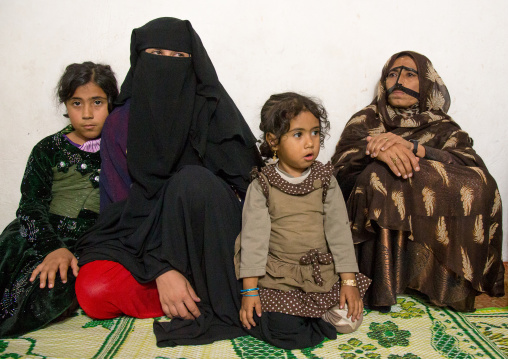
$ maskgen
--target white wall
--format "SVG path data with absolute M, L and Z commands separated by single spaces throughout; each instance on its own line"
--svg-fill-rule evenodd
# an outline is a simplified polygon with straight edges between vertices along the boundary
M 451 116 L 475 139 L 475 147 L 498 182 L 503 200 L 508 198 L 508 128 L 505 105 L 508 59 L 508 27 L 505 16 L 508 12 L 508 2 L 501 0 L 482 1 L 466 0 L 412 2 L 400 0 L 326 0 L 316 1 L 288 0 L 224 1 L 158 0 L 69 1 L 65 0 L 0 0 L 0 224 L 2 228 L 13 219 L 20 195 L 19 187 L 27 157 L 31 149 L 40 139 L 61 129 L 66 123 L 62 108 L 57 106 L 54 96 L 56 82 L 67 64 L 89 60 L 111 64 L 121 83 L 129 67 L 129 46 L 131 30 L 156 17 L 167 16 L 189 19 L 205 44 L 222 82 L 243 113 L 254 132 L 258 135 L 258 112 L 270 94 L 291 89 L 321 98 L 330 114 L 333 129 L 319 160 L 327 161 L 334 152 L 334 147 L 348 118 L 371 101 L 382 66 L 391 54 L 403 50 L 414 50 L 428 56 L 447 85 L 452 97 Z M 508 261 L 508 239 L 504 236 L 504 260 Z M 505 209 L 504 220 L 506 233 L 508 220 Z

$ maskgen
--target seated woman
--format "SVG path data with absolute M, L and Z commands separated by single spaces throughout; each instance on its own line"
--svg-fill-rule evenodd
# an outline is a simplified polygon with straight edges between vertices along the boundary
M 410 289 L 416 290 L 426 295 L 434 305 L 449 306 L 460 311 L 474 311 L 474 296 L 484 293 L 494 296 L 504 295 L 503 280 L 504 269 L 501 258 L 502 238 L 502 214 L 500 195 L 496 184 L 479 155 L 472 149 L 473 141 L 447 113 L 450 103 L 450 97 L 442 79 L 425 56 L 411 51 L 405 51 L 392 56 L 383 69 L 376 96 L 370 105 L 354 115 L 345 126 L 332 160 L 337 178 L 347 203 L 360 271 L 374 280 L 365 297 L 366 305 L 387 311 L 396 301 L 396 295 Z
M 78 242 L 79 263 L 82 267 L 76 283 L 76 292 L 79 303 L 89 316 L 102 319 L 125 315 L 143 318 L 167 315 L 172 318 L 171 322 L 154 324 L 158 345 L 197 344 L 245 335 L 238 316 L 240 283 L 236 280 L 233 261 L 235 239 L 241 228 L 241 198 L 248 187 L 251 168 L 262 164 L 254 136 L 234 103 L 222 86 L 200 39 L 189 22 L 171 18 L 159 18 L 133 31 L 131 41 L 131 68 L 121 88 L 116 108 L 106 121 L 103 131 L 101 189 L 102 210 L 97 225 Z

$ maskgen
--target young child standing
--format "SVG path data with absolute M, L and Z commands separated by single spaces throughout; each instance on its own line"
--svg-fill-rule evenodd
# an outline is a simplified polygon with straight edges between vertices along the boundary
M 325 337 L 336 338 L 336 332 L 348 333 L 357 329 L 362 320 L 363 304 L 361 299 L 370 282 L 368 278 L 359 274 L 345 205 L 330 164 L 324 165 L 316 160 L 329 128 L 326 110 L 310 98 L 294 93 L 283 93 L 271 96 L 262 108 L 260 128 L 264 134 L 260 149 L 262 156 L 279 160 L 263 168 L 260 172 L 254 171 L 254 179 L 248 190 L 243 210 L 239 277 L 243 279 L 242 302 L 240 318 L 244 326 L 255 336 L 279 347 L 293 349 L 316 345 Z
M 59 102 L 65 104 L 70 125 L 58 132 L 41 140 L 33 149 L 27 163 L 21 186 L 21 197 L 16 219 L 8 225 L 0 236 L 0 251 L 2 258 L 0 265 L 0 337 L 15 336 L 40 328 L 57 318 L 75 303 L 74 282 L 79 270 L 74 252 L 75 241 L 97 220 L 99 209 L 100 134 L 105 120 L 118 93 L 116 78 L 110 66 L 85 62 L 67 66 L 57 86 Z

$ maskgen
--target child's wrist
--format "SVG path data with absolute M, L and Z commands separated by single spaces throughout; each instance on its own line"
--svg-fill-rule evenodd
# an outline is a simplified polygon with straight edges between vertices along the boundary
M 343 279 L 345 280 L 341 280 L 341 286 L 348 286 L 357 287 L 357 281 L 354 279 Z
M 260 289 L 257 287 L 254 288 L 249 288 L 240 290 L 240 294 L 245 297 L 254 297 L 259 296 L 258 290 Z

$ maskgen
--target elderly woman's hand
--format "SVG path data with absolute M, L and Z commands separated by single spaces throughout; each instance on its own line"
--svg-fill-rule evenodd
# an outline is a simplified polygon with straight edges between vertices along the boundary
M 400 144 L 395 144 L 390 147 L 378 153 L 376 159 L 377 159 L 387 164 L 394 174 L 405 179 L 409 178 L 413 176 L 413 171 L 417 172 L 421 169 L 418 165 L 419 161 L 419 158 L 415 156 L 411 150 L 407 149 L 404 145 Z
M 368 143 L 366 149 L 366 155 L 369 155 L 374 158 L 378 156 L 379 152 L 384 151 L 397 144 L 400 144 L 410 150 L 414 149 L 413 148 L 413 144 L 399 136 L 390 132 L 386 132 L 379 135 L 373 136 L 368 136 L 366 139 Z
M 170 270 L 156 278 L 156 283 L 162 308 L 166 315 L 171 318 L 177 317 L 185 319 L 195 319 L 201 314 L 196 304 L 200 299 L 196 294 L 189 282 L 181 273 L 176 270 Z

